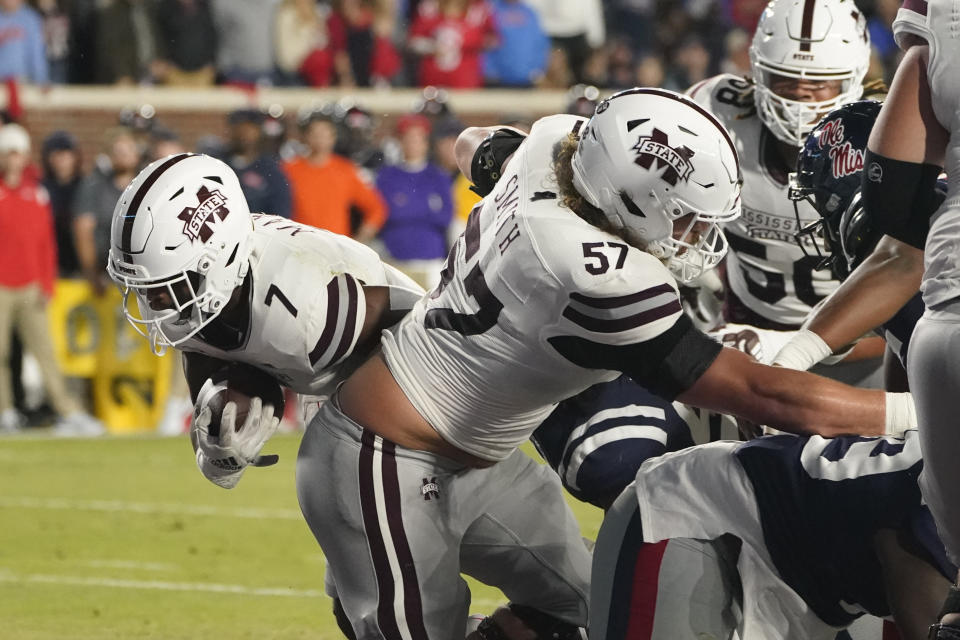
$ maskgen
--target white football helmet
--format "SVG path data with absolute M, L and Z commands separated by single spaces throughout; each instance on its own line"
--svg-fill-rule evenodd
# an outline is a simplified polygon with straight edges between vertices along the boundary
M 759 20 L 749 52 L 755 88 L 755 100 L 758 113 L 763 122 L 778 139 L 788 144 L 800 147 L 808 134 L 821 118 L 836 107 L 859 99 L 862 93 L 862 82 L 870 63 L 871 49 L 865 19 L 852 0 L 773 0 L 766 7 Z M 835 98 L 813 102 L 800 101 L 781 96 L 772 91 L 772 76 L 817 82 L 840 80 L 840 92 Z
M 637 88 L 614 94 L 599 104 L 594 115 L 582 128 L 578 148 L 572 159 L 574 188 L 591 204 L 601 210 L 614 227 L 645 243 L 645 250 L 664 261 L 679 281 L 688 282 L 720 262 L 728 246 L 719 225 L 739 217 L 741 176 L 737 153 L 728 132 L 715 117 L 685 96 L 663 89 Z M 675 221 L 689 219 L 682 229 L 675 229 Z
M 220 313 L 236 288 L 242 284 L 248 269 L 252 220 L 248 206 L 235 173 L 224 163 L 209 156 L 194 154 L 178 154 L 157 160 L 146 167 L 123 192 L 114 210 L 107 272 L 122 290 L 124 315 L 137 331 L 149 339 L 152 350 L 158 354 L 192 337 Z M 157 298 L 159 291 L 169 301 L 165 308 L 151 309 L 151 298 Z M 138 309 L 135 314 L 130 305 L 131 292 L 136 297 Z

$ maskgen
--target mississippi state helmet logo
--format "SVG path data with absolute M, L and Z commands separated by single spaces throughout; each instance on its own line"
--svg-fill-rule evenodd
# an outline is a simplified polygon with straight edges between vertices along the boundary
M 204 243 L 209 239 L 213 232 L 212 224 L 212 216 L 216 215 L 222 222 L 230 212 L 225 206 L 225 198 L 218 190 L 211 191 L 205 186 L 201 186 L 197 193 L 198 207 L 186 207 L 177 217 L 184 222 L 183 234 L 192 240 L 200 239 Z
M 684 146 L 675 148 L 670 146 L 667 134 L 655 128 L 650 136 L 641 136 L 631 150 L 636 152 L 635 164 L 648 170 L 656 162 L 656 169 L 667 168 L 660 177 L 671 186 L 675 186 L 679 178 L 687 182 L 693 170 L 693 166 L 690 160 L 694 155 L 693 151 Z

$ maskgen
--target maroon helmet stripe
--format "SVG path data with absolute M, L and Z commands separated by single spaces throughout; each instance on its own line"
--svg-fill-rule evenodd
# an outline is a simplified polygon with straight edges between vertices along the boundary
M 170 158 L 158 167 L 144 182 L 134 196 L 126 212 L 122 231 L 120 249 L 125 255 L 127 262 L 131 261 L 130 253 L 133 253 L 131 245 L 134 222 L 140 206 L 148 191 L 165 171 L 177 163 L 194 154 L 180 154 Z
M 810 42 L 815 4 L 817 0 L 805 0 L 802 19 L 800 36 L 801 38 L 800 50 L 806 52 L 810 52 Z

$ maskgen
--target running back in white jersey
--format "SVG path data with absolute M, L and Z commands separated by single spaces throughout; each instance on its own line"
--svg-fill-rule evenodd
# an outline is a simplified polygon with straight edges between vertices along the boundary
M 895 35 L 899 42 L 904 34 L 913 34 L 925 39 L 929 46 L 927 76 L 933 110 L 937 120 L 951 134 L 946 151 L 944 170 L 947 175 L 948 187 L 946 199 L 937 212 L 932 216 L 925 257 L 927 267 L 923 288 L 924 302 L 930 307 L 957 297 L 956 283 L 960 278 L 957 256 L 960 249 L 960 153 L 960 92 L 960 79 L 955 66 L 960 57 L 960 41 L 957 37 L 957 30 L 960 26 L 960 6 L 949 0 L 906 0 L 893 25 Z
M 829 270 L 814 271 L 818 258 L 805 256 L 794 238 L 798 226 L 793 204 L 787 197 L 787 173 L 778 169 L 777 140 L 764 126 L 753 105 L 753 84 L 746 79 L 729 74 L 722 74 L 697 84 L 688 91 L 688 95 L 715 115 L 728 130 L 738 152 L 744 181 L 742 192 L 742 215 L 724 228 L 730 247 L 727 257 L 727 275 L 731 291 L 748 307 L 767 320 L 784 325 L 799 326 L 816 304 L 840 285 L 832 279 Z M 819 220 L 819 215 L 807 201 L 798 202 L 801 226 Z
M 672 329 L 682 316 L 676 284 L 667 269 L 656 258 L 591 225 L 558 203 L 552 164 L 555 146 L 581 127 L 585 119 L 560 114 L 539 120 L 508 164 L 494 191 L 471 212 L 465 231 L 451 251 L 438 288 L 419 302 L 402 322 L 382 336 L 387 366 L 413 405 L 444 438 L 465 451 L 484 459 L 501 460 L 527 439 L 558 402 L 594 384 L 617 377 L 614 346 L 640 344 Z M 650 366 L 657 366 L 665 354 L 650 353 Z M 638 380 L 656 391 L 656 381 Z
M 369 353 L 353 353 L 365 317 L 366 307 L 362 285 L 375 286 L 393 285 L 419 291 L 418 285 L 397 270 L 382 263 L 373 250 L 349 238 L 271 215 L 253 214 L 252 251 L 250 258 L 250 319 L 244 342 L 235 349 L 225 350 L 212 346 L 202 340 L 202 333 L 179 346 L 183 351 L 202 353 L 222 360 L 244 362 L 261 368 L 290 389 L 302 394 L 329 395 L 334 384 L 350 373 Z

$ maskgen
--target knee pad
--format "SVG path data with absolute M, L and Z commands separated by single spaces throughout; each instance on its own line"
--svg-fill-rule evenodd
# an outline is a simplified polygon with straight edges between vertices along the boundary
M 535 632 L 538 640 L 584 640 L 580 628 L 573 624 L 565 622 L 531 607 L 510 603 L 509 608 L 510 612 L 530 629 Z M 510 638 L 497 623 L 493 616 L 488 616 L 479 625 L 477 632 L 482 640 L 510 640 Z

